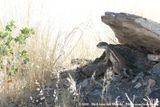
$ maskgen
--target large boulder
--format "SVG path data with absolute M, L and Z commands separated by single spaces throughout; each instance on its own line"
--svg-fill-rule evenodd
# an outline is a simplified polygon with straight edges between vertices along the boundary
M 118 39 L 121 44 L 126 44 L 131 45 L 135 47 L 140 46 L 144 47 L 148 50 L 152 52 L 156 50 L 160 49 L 160 24 L 156 22 L 150 20 L 142 17 L 130 14 L 124 13 L 120 13 L 106 12 L 104 16 L 101 17 L 103 22 L 111 27 L 112 30 L 114 31 L 115 35 Z

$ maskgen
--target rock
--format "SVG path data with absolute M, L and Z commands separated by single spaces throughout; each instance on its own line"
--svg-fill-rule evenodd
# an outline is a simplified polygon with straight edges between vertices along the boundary
M 90 85 L 91 81 L 91 79 L 85 79 L 85 80 L 79 83 L 78 86 L 80 86 L 82 89 L 87 87 L 88 88 L 87 86 L 91 87 L 91 83 Z M 90 88 L 89 87 L 89 89 L 90 89 Z
M 132 83 L 134 83 L 140 79 L 141 80 L 143 80 L 144 74 L 145 73 L 141 72 L 132 80 Z
M 100 89 L 92 89 L 94 90 L 90 92 L 87 96 L 86 101 L 90 103 L 96 103 L 102 101 L 101 97 L 102 95 L 102 90 Z
M 160 61 L 160 55 L 150 54 L 147 55 L 148 60 L 153 61 L 158 61 L 156 62 Z
M 155 80 L 151 79 L 149 79 L 148 82 L 146 89 L 146 91 L 145 95 L 148 96 L 152 91 L 151 87 L 152 88 L 155 86 L 156 82 Z
M 149 98 L 156 99 L 157 97 L 159 101 L 160 99 L 160 89 L 153 91 L 149 94 Z
M 160 76 L 160 63 L 156 63 L 158 64 L 155 64 L 149 72 L 153 74 L 152 75 Z
M 81 92 L 80 97 L 85 101 L 83 102 L 92 103 L 96 103 L 100 101 L 102 92 L 102 84 L 99 83 L 101 82 L 92 79 L 90 78 L 86 79 L 83 80 L 85 81 L 83 81 L 78 84 L 77 85 L 77 86 L 80 90 L 80 94 Z
M 103 15 L 101 18 L 103 22 L 111 27 L 114 32 L 116 37 L 118 38 L 119 42 L 123 44 L 127 44 L 136 47 L 146 47 L 148 51 L 152 52 L 157 50 L 160 49 L 160 45 L 156 45 L 159 44 L 160 44 L 160 24 L 156 22 L 150 20 L 142 17 L 130 14 L 124 13 L 120 13 L 106 12 L 104 17 Z
M 108 68 L 108 64 L 105 62 L 100 62 L 97 64 L 92 63 L 87 65 L 83 67 L 82 66 L 81 73 L 83 74 L 90 77 L 95 73 L 95 77 L 97 77 L 105 73 L 107 68 Z
M 138 83 L 133 87 L 137 89 L 141 87 L 143 85 L 140 83 Z

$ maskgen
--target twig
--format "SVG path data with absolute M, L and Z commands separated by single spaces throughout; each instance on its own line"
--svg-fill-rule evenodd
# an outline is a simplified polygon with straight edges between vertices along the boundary
M 130 107 L 134 107 L 134 104 L 130 99 L 127 94 L 126 92 L 125 94 L 130 104 Z

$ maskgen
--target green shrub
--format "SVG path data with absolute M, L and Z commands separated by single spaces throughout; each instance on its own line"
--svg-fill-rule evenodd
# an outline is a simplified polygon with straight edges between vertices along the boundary
M 16 73 L 20 68 L 20 65 L 27 64 L 29 61 L 29 56 L 25 48 L 26 44 L 26 40 L 32 35 L 34 34 L 34 30 L 33 29 L 28 27 L 23 27 L 25 28 L 20 29 L 20 31 L 18 35 L 15 35 L 14 31 L 16 30 L 15 22 L 14 21 L 10 21 L 5 27 L 6 28 L 1 31 L 0 32 L 0 70 L 2 71 L 6 71 L 8 75 L 12 75 Z

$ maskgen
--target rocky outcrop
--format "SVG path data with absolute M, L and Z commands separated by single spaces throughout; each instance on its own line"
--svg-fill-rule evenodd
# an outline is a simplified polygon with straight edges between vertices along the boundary
M 76 77 L 77 87 L 81 87 L 80 93 L 83 98 L 83 102 L 90 102 L 88 103 L 103 101 L 103 100 L 113 102 L 119 101 L 122 102 L 127 102 L 128 98 L 126 98 L 126 92 L 131 99 L 134 95 L 136 98 L 135 103 L 141 104 L 142 103 L 146 104 L 143 99 L 147 96 L 154 99 L 158 98 L 160 100 L 159 96 L 160 96 L 159 92 L 160 88 L 160 49 L 160 24 L 139 16 L 134 15 L 125 13 L 118 13 L 106 12 L 104 17 L 102 15 L 102 21 L 110 27 L 111 27 L 120 43 L 121 44 L 108 44 L 113 48 L 108 47 L 109 51 L 105 51 L 99 58 L 97 58 L 92 62 L 81 67 L 76 70 Z M 114 64 L 121 62 L 119 56 L 122 56 L 126 64 L 129 69 L 128 73 L 129 77 L 127 79 L 120 75 L 116 75 L 113 71 Z M 106 61 L 107 54 L 105 52 L 110 52 L 111 57 Z M 104 90 L 105 87 L 105 92 Z
M 153 51 L 158 50 L 160 49 L 160 45 L 157 44 L 160 44 L 160 24 L 156 22 L 150 20 L 142 17 L 130 14 L 124 13 L 120 13 L 106 12 L 104 16 L 101 17 L 102 21 L 103 22 L 109 26 L 110 26 L 113 31 L 114 31 L 115 35 L 118 39 L 121 44 L 128 44 L 135 47 L 139 47 L 140 46 L 145 47 L 151 52 L 155 52 Z

